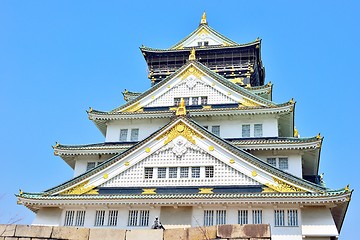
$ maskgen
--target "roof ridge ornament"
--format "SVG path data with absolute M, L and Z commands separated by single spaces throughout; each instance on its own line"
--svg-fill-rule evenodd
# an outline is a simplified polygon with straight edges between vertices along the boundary
M 176 111 L 176 116 L 179 116 L 186 115 L 186 111 L 185 102 L 183 98 L 182 97 L 179 105 L 179 106 Z
M 189 60 L 196 60 L 195 49 L 196 48 L 192 48 L 192 49 L 189 56 Z
M 206 12 L 204 11 L 202 15 L 201 21 L 200 24 L 206 24 L 207 26 Z

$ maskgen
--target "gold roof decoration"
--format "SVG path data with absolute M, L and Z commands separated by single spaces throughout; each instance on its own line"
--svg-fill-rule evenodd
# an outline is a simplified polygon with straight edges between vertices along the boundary
M 206 13 L 204 10 L 204 14 L 203 12 L 200 24 L 207 24 Z
M 176 115 L 178 116 L 182 115 L 186 115 L 186 109 L 185 102 L 183 98 L 182 97 L 179 105 L 179 106 L 176 111 Z
M 192 48 L 192 49 L 189 56 L 189 60 L 196 60 L 195 52 L 195 48 Z
M 60 195 L 74 195 L 91 194 L 89 195 L 99 194 L 98 191 L 98 189 L 93 189 L 96 187 L 91 185 L 90 186 L 86 186 L 89 182 L 89 180 L 86 181 L 77 185 L 73 187 L 68 190 L 61 192 Z
M 294 137 L 299 138 L 300 136 L 297 128 L 295 126 L 294 131 Z

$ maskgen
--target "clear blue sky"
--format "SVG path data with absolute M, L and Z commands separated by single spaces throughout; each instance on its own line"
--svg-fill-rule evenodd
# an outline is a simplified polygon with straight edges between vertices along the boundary
M 266 81 L 274 83 L 274 101 L 285 102 L 293 97 L 296 101 L 296 125 L 302 137 L 315 136 L 319 131 L 325 138 L 322 151 L 320 173 L 324 171 L 327 187 L 340 189 L 350 183 L 355 190 L 342 231 L 340 239 L 357 239 L 356 228 L 360 211 L 358 192 L 360 188 L 359 173 L 359 80 L 360 5 L 355 1 L 198 1 L 46 1 L 30 1 L 2 0 L 0 4 L 0 83 L 1 131 L 0 222 L 5 224 L 13 215 L 22 218 L 22 223 L 31 223 L 34 215 L 23 206 L 17 206 L 14 194 L 20 189 L 31 192 L 42 191 L 61 183 L 72 177 L 72 170 L 58 157 L 54 156 L 51 146 L 57 141 L 63 144 L 81 144 L 101 142 L 105 140 L 85 112 L 89 106 L 99 110 L 110 110 L 124 103 L 121 92 L 125 88 L 135 91 L 143 91 L 150 86 L 145 62 L 138 48 L 142 45 L 159 48 L 167 48 L 174 44 L 196 28 L 203 11 L 207 12 L 209 25 L 236 42 L 245 43 L 259 37 L 263 39 L 262 48 L 263 63 L 266 68 Z

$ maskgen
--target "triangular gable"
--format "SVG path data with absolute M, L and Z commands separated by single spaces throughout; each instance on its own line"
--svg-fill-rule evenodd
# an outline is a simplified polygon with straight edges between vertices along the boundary
M 188 97 L 193 96 L 202 96 L 201 92 L 197 93 L 191 89 L 195 86 L 205 85 L 209 88 L 199 88 L 199 91 L 207 90 L 208 97 L 216 97 L 219 99 L 213 99 L 213 103 L 238 103 L 244 106 L 250 107 L 251 106 L 276 106 L 276 104 L 257 95 L 229 81 L 220 75 L 212 71 L 202 64 L 196 61 L 190 61 L 177 71 L 150 89 L 142 94 L 137 98 L 114 110 L 111 112 L 132 112 L 141 111 L 142 108 L 149 106 L 174 106 L 174 97 L 185 97 L 182 91 L 175 92 L 175 88 L 182 86 L 189 89 L 184 92 L 188 93 Z
M 142 161 L 151 155 L 156 153 L 164 147 L 180 136 L 195 146 L 213 157 L 229 167 L 263 185 L 268 187 L 264 191 L 291 192 L 315 192 L 324 191 L 324 188 L 301 179 L 273 167 L 248 153 L 229 144 L 220 138 L 215 136 L 198 125 L 185 117 L 178 117 L 145 140 L 131 148 L 127 151 L 112 158 L 90 171 L 73 179 L 66 183 L 49 190 L 45 194 L 57 195 L 58 194 L 97 194 L 96 188 L 116 177 Z

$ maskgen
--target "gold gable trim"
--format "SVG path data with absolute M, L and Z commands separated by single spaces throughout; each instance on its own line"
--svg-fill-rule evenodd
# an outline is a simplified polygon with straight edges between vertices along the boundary
M 77 195 L 88 194 L 92 195 L 99 194 L 98 191 L 98 189 L 93 189 L 96 187 L 94 186 L 89 186 L 85 187 L 85 185 L 87 185 L 89 181 L 90 180 L 88 180 L 70 189 L 60 193 L 60 195 Z
M 136 103 L 136 104 L 122 111 L 123 112 L 136 112 L 140 110 L 141 110 L 142 106 L 141 108 L 140 103 Z
M 266 188 L 263 189 L 263 192 L 305 192 L 305 191 L 297 187 L 284 182 L 284 181 L 281 180 L 274 177 L 273 178 L 274 182 L 278 184 L 276 185 L 268 183 L 265 184 Z
M 164 145 L 168 144 L 170 142 L 174 139 L 179 136 L 183 136 L 185 138 L 190 142 L 194 144 L 196 144 L 195 141 L 194 136 L 198 138 L 204 138 L 199 134 L 197 133 L 182 122 L 180 122 L 175 125 L 169 130 L 163 133 L 163 134 L 156 138 L 156 140 L 160 140 L 165 137 L 167 137 L 167 138 L 164 143 Z
M 203 76 L 205 75 L 199 70 L 192 66 L 188 68 L 184 71 L 184 72 L 179 75 L 179 76 L 181 79 L 182 80 L 186 79 L 188 76 L 193 75 L 197 78 L 199 79 Z
M 261 106 L 259 104 L 255 102 L 248 99 L 245 99 L 244 97 L 242 104 L 245 106 L 251 107 L 254 106 Z

